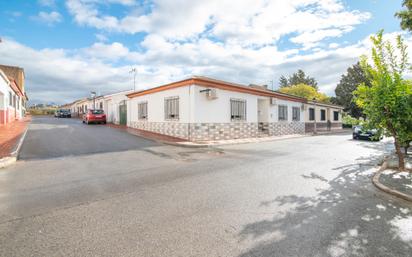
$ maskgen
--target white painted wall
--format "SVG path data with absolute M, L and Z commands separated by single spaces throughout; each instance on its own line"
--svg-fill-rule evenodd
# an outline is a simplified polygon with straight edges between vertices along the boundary
M 219 89 L 215 89 L 217 93 L 217 99 L 210 100 L 206 96 L 206 92 L 199 92 L 208 88 L 197 85 L 191 85 L 131 98 L 129 101 L 128 109 L 129 121 L 134 122 L 138 121 L 138 103 L 148 101 L 148 122 L 165 122 L 164 113 L 164 99 L 167 97 L 179 96 L 179 102 L 180 118 L 178 122 L 187 123 L 225 123 L 232 122 L 230 116 L 230 99 L 239 99 L 246 100 L 247 113 L 246 122 L 258 122 L 258 99 L 264 100 L 260 102 L 262 109 L 261 115 L 264 117 L 261 122 L 278 122 L 278 105 L 284 105 L 288 106 L 288 122 L 292 122 L 292 107 L 298 107 L 300 111 L 300 120 L 302 123 L 305 119 L 305 114 L 301 104 L 303 103 L 277 99 L 275 106 L 270 104 L 270 98 L 244 93 Z
M 276 99 L 276 104 L 274 105 L 270 105 L 269 118 L 269 122 L 278 122 L 279 106 L 280 105 L 286 105 L 288 109 L 287 113 L 288 117 L 286 121 L 279 121 L 282 122 L 292 122 L 292 107 L 298 107 L 300 110 L 300 121 L 303 122 L 304 120 L 304 110 L 302 110 L 302 103 L 300 102 L 288 101 L 286 100 Z
M 2 72 L 0 75 L 0 110 L 5 110 L 7 106 L 9 101 L 8 96 L 9 98 L 9 93 L 11 90 L 10 86 L 9 88 L 9 83 L 4 74 Z
M 231 91 L 224 90 L 220 89 L 216 89 L 218 98 L 213 100 L 209 100 L 206 96 L 206 93 L 200 93 L 200 91 L 208 88 L 196 85 L 191 85 L 192 105 L 195 108 L 192 108 L 191 118 L 192 122 L 197 123 L 224 123 L 231 122 L 230 111 L 230 98 L 246 100 L 247 115 L 246 116 L 246 122 L 257 122 L 258 118 L 257 106 L 257 102 L 258 96 L 254 95 Z
M 322 123 L 326 123 L 329 119 L 332 123 L 338 123 L 342 122 L 341 112 L 340 111 L 341 109 L 336 107 L 326 106 L 322 106 L 310 104 L 306 104 L 305 109 L 305 122 L 315 122 L 309 120 L 309 108 L 314 108 L 315 110 L 315 116 L 316 122 Z M 339 113 L 339 119 L 338 121 L 334 121 L 333 118 L 334 118 L 333 113 L 334 111 L 338 111 Z M 320 120 L 321 116 L 321 110 L 325 110 L 326 114 L 326 119 L 323 121 Z
M 130 113 L 130 122 L 138 122 L 138 103 L 148 101 L 148 122 L 165 122 L 164 113 L 164 98 L 169 97 L 179 96 L 179 121 L 174 122 L 188 123 L 190 114 L 190 98 L 189 93 L 191 86 L 185 86 L 168 90 L 145 95 L 132 98 L 129 100 L 128 113 Z
M 119 105 L 120 105 L 122 101 L 127 101 L 130 99 L 125 95 L 131 92 L 130 91 L 126 91 L 124 92 L 120 92 L 116 94 L 109 95 L 104 97 L 104 112 L 106 113 L 107 121 L 113 123 L 118 124 L 120 120 L 119 113 Z M 129 116 L 129 110 L 128 112 L 128 116 Z M 129 117 L 126 118 L 128 118 L 129 121 Z

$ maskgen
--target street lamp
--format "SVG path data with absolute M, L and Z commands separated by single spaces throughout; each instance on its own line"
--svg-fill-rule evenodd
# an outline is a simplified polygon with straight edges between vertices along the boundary
M 95 102 L 96 92 L 92 91 L 91 94 L 91 96 L 93 100 L 93 110 L 95 110 Z

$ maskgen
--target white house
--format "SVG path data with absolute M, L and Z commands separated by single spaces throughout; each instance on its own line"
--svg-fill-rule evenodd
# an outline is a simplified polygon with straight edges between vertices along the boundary
M 103 107 L 104 111 L 106 114 L 107 122 L 117 124 L 126 125 L 127 123 L 127 102 L 129 98 L 126 95 L 134 91 L 130 90 L 127 90 L 129 91 L 124 91 L 106 95 L 103 98 Z
M 21 68 L 10 66 L 0 66 L 0 124 L 6 124 L 20 119 L 24 117 L 25 113 L 25 109 L 27 98 L 22 85 L 19 86 L 14 78 L 6 75 L 6 73 L 1 69 L 6 69 L 9 73 L 15 69 L 19 72 L 23 72 Z
M 305 134 L 305 109 L 306 99 L 269 90 L 263 87 L 255 86 L 248 86 L 202 77 L 196 76 L 188 79 L 141 91 L 131 93 L 127 95 L 130 99 L 128 103 L 128 126 L 133 128 L 150 131 L 162 134 L 194 141 L 244 138 L 292 134 Z
M 305 105 L 305 132 L 313 132 L 316 125 L 316 130 L 319 131 L 331 130 L 342 129 L 342 113 L 343 107 L 335 105 L 315 102 L 313 101 L 308 101 Z

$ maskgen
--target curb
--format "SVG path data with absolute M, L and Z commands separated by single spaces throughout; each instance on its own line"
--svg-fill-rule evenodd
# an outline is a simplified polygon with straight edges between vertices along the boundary
M 245 142 L 232 142 L 226 143 L 206 144 L 189 144 L 173 143 L 173 145 L 190 148 L 210 148 L 223 146 L 238 145 L 244 144 L 259 143 L 271 142 L 287 140 L 292 139 L 302 138 L 304 137 L 308 137 L 311 135 L 299 135 L 301 136 L 291 137 L 279 138 L 275 138 L 268 140 L 257 141 Z
M 25 130 L 19 140 L 15 147 L 15 149 L 11 152 L 10 156 L 5 157 L 0 159 L 0 169 L 3 168 L 5 168 L 15 163 L 18 159 L 18 155 L 20 151 L 22 145 L 26 136 L 28 129 L 28 125 Z
M 382 165 L 379 169 L 375 174 L 372 179 L 372 183 L 379 189 L 389 194 L 402 199 L 408 201 L 412 202 L 412 196 L 398 191 L 390 188 L 380 183 L 379 179 L 382 172 L 388 167 L 386 159 L 385 159 Z

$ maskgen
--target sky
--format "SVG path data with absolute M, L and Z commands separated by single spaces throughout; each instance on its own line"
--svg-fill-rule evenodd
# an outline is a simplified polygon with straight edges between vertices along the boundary
M 0 0 L 0 63 L 24 67 L 26 78 L 26 89 L 31 103 L 68 103 L 80 98 L 89 96 L 91 91 L 106 94 L 133 88 L 133 75 L 129 70 L 136 68 L 136 89 L 140 90 L 187 78 L 193 75 L 201 75 L 242 84 L 266 84 L 277 90 L 281 74 L 287 76 L 300 69 L 317 80 L 320 91 L 332 96 L 342 74 L 370 49 L 369 36 L 384 28 L 385 38 L 391 38 L 402 33 L 409 46 L 412 41 L 408 33 L 401 31 L 398 20 L 393 14 L 402 8 L 400 0 L 177 0 L 13 0 Z

